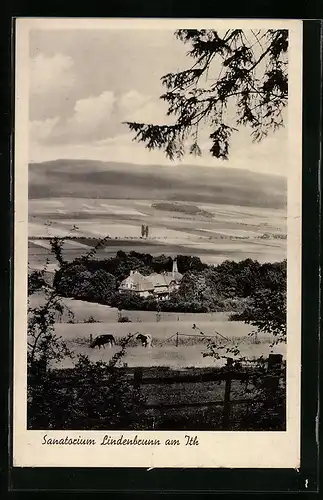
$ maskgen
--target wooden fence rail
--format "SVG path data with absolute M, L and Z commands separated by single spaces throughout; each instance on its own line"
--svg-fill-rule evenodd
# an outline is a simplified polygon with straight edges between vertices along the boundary
M 144 371 L 142 367 L 136 367 L 131 374 L 122 369 L 117 369 L 129 379 L 129 383 L 133 385 L 132 398 L 132 403 L 136 412 L 143 410 L 165 410 L 185 408 L 203 408 L 223 406 L 222 419 L 222 429 L 229 429 L 231 409 L 233 405 L 249 404 L 256 403 L 267 403 L 269 404 L 277 402 L 275 396 L 279 386 L 280 380 L 285 376 L 285 369 L 283 361 L 283 356 L 279 354 L 270 354 L 267 363 L 266 369 L 262 370 L 249 368 L 242 370 L 235 369 L 233 359 L 227 357 L 227 365 L 222 369 L 214 372 L 197 374 L 178 374 L 166 375 L 155 377 L 144 377 Z M 218 382 L 222 381 L 225 383 L 223 399 L 211 401 L 191 401 L 168 403 L 150 403 L 142 402 L 141 393 L 141 387 L 147 385 L 162 385 L 181 384 L 186 383 L 191 384 L 205 382 Z M 266 389 L 266 398 L 231 399 L 232 381 L 245 381 L 258 379 L 261 380 L 261 387 Z M 76 378 L 72 370 L 66 372 L 59 370 L 55 375 L 61 387 L 80 387 L 84 385 L 84 381 Z M 99 387 L 107 387 L 109 384 L 109 376 L 100 379 Z
M 270 374 L 270 370 L 265 371 L 250 369 L 246 369 L 243 371 L 230 370 L 196 374 L 185 374 L 167 375 L 155 377 L 143 377 L 143 368 L 134 368 L 133 374 L 128 373 L 124 370 L 120 369 L 120 373 L 124 372 L 125 376 L 129 377 L 129 381 L 133 381 L 133 386 L 152 385 L 168 385 L 184 383 L 192 384 L 192 383 L 215 382 L 246 381 L 252 378 L 263 378 Z M 55 375 L 56 379 L 60 379 L 62 387 L 72 387 L 83 386 L 84 381 L 71 374 L 67 376 L 63 370 L 58 370 Z M 110 382 L 109 375 L 108 375 L 101 378 L 99 385 L 101 387 L 108 386 Z M 281 368 L 281 377 L 285 371 Z
M 279 382 L 284 373 L 283 364 L 283 357 L 279 354 L 271 354 L 268 359 L 266 371 L 247 370 L 243 372 L 233 370 L 233 358 L 227 358 L 226 371 L 194 375 L 179 375 L 159 378 L 147 377 L 143 377 L 143 372 L 142 368 L 135 368 L 133 381 L 134 385 L 134 394 L 140 399 L 140 389 L 142 385 L 160 385 L 184 383 L 194 383 L 216 381 L 225 381 L 224 400 L 208 401 L 203 402 L 196 401 L 169 403 L 143 403 L 141 406 L 146 409 L 164 410 L 186 408 L 197 408 L 223 406 L 222 419 L 222 429 L 229 429 L 231 409 L 232 405 L 236 405 L 258 403 L 276 403 L 275 394 L 279 386 Z M 252 375 L 253 379 L 258 376 L 262 378 L 264 387 L 269 391 L 266 398 L 232 399 L 231 394 L 232 381 L 248 381 Z

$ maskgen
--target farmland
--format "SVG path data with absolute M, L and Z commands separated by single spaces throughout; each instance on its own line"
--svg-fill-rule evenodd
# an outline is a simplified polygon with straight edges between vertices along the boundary
M 237 169 L 200 167 L 196 170 L 184 165 L 173 169 L 156 165 L 148 169 L 144 166 L 118 163 L 64 160 L 29 165 L 29 264 L 35 268 L 40 268 L 49 256 L 52 265 L 55 261 L 49 254 L 49 237 L 74 237 L 64 243 L 64 256 L 69 261 L 87 252 L 101 238 L 109 236 L 107 242 L 97 253 L 98 258 L 113 257 L 118 250 L 129 251 L 133 250 L 154 255 L 195 255 L 208 264 L 218 264 L 227 259 L 238 261 L 249 258 L 263 262 L 282 261 L 286 256 L 286 192 L 286 179 Z M 141 224 L 149 225 L 149 237 L 141 240 Z
M 201 256 L 202 261 L 211 264 L 216 264 L 228 259 L 237 261 L 249 258 L 263 262 L 280 261 L 286 257 L 286 219 L 284 210 L 253 207 L 239 207 L 227 205 L 205 204 L 198 205 L 201 213 L 194 214 L 154 209 L 152 200 L 106 200 L 102 199 L 61 198 L 29 200 L 29 262 L 32 267 L 39 268 L 48 258 L 53 265 L 55 261 L 50 254 L 49 238 L 54 236 L 63 237 L 69 236 L 73 238 L 64 242 L 64 255 L 67 260 L 71 260 L 87 252 L 101 238 L 109 236 L 105 244 L 97 253 L 97 258 L 106 258 L 115 255 L 118 250 L 128 251 L 135 250 L 143 253 L 172 255 L 176 254 Z M 149 238 L 140 239 L 140 227 L 142 223 L 149 225 Z M 213 216 L 203 217 L 203 210 Z M 262 238 L 264 234 L 272 235 L 267 239 Z

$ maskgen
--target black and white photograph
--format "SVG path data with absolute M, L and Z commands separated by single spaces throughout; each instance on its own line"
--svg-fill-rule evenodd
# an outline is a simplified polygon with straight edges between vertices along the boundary
M 301 97 L 300 92 L 301 30 L 297 21 L 227 21 L 135 20 L 25 19 L 17 27 L 16 78 L 16 247 L 15 376 L 15 398 L 16 459 L 37 466 L 42 453 L 44 465 L 86 465 L 87 456 L 97 456 L 96 465 L 134 465 L 141 455 L 146 466 L 264 466 L 272 451 L 271 467 L 283 467 L 282 460 L 298 462 L 300 343 L 300 267 Z M 245 455 L 234 452 L 251 444 Z

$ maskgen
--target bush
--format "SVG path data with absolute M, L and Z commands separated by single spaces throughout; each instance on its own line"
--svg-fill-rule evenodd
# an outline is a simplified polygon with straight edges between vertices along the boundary
M 125 374 L 112 368 L 105 363 L 101 362 L 92 363 L 86 356 L 80 356 L 75 368 L 65 377 L 54 371 L 49 371 L 42 377 L 41 384 L 35 384 L 29 376 L 28 391 L 28 429 L 53 429 L 58 430 L 69 429 L 74 430 L 133 429 L 139 428 L 139 420 L 134 410 L 132 397 L 133 389 Z M 67 380 L 72 378 L 76 383 L 66 385 Z
M 96 319 L 91 315 L 92 316 L 89 316 L 86 320 L 85 318 L 84 323 L 99 323 L 100 321 Z
M 128 316 L 121 316 L 119 317 L 118 318 L 118 322 L 121 323 L 131 323 L 131 321 Z

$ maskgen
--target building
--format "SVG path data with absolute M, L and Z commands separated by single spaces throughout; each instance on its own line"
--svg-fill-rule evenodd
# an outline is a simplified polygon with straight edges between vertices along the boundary
M 131 291 L 142 297 L 153 297 L 159 300 L 163 300 L 168 299 L 170 294 L 179 288 L 180 283 L 183 276 L 178 271 L 176 257 L 173 261 L 173 267 L 171 272 L 156 273 L 146 276 L 144 276 L 137 271 L 131 271 L 129 276 L 124 280 L 121 283 L 119 287 L 119 292 Z

